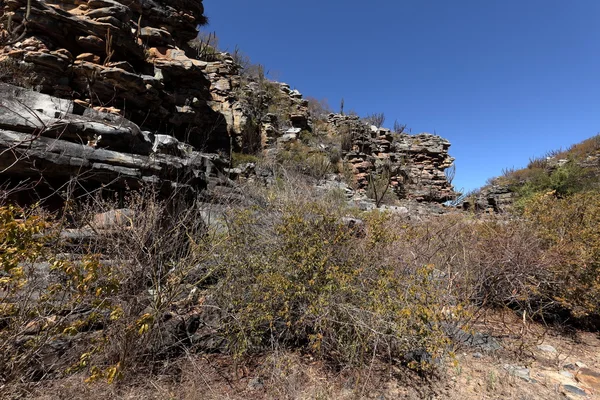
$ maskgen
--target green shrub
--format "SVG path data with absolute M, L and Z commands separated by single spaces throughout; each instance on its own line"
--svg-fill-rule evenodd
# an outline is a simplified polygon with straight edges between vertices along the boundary
M 296 202 L 283 207 L 280 217 L 261 211 L 244 211 L 234 214 L 229 224 L 230 236 L 220 254 L 224 275 L 214 293 L 220 307 L 226 310 L 227 322 L 223 326 L 231 351 L 239 356 L 276 348 L 300 349 L 340 366 L 370 363 L 374 356 L 391 363 L 406 362 L 416 369 L 428 369 L 447 354 L 449 341 L 443 331 L 443 322 L 453 318 L 444 312 L 444 308 L 453 306 L 443 283 L 436 275 L 432 265 L 415 265 L 403 263 L 393 250 L 397 245 L 398 237 L 386 215 L 377 213 L 367 217 L 364 226 L 351 226 L 343 221 L 340 214 L 322 204 Z M 429 354 L 429 358 L 415 360 L 408 355 L 415 351 Z
M 518 199 L 515 205 L 518 210 L 522 210 L 530 199 L 539 194 L 543 194 L 552 191 L 558 196 L 567 196 L 594 188 L 597 181 L 595 174 L 590 170 L 582 167 L 574 162 L 569 162 L 551 170 L 537 168 L 528 169 L 525 171 L 530 171 L 526 179 L 512 185 L 513 190 L 518 194 Z
M 235 152 L 233 152 L 231 156 L 231 161 L 232 165 L 234 168 L 240 165 L 250 163 L 256 163 L 259 161 L 259 157 L 253 154 L 247 154 Z
M 277 161 L 287 170 L 296 172 L 317 179 L 321 179 L 333 171 L 333 166 L 327 154 L 317 150 L 299 141 L 288 144 L 284 149 L 279 150 L 277 154 Z

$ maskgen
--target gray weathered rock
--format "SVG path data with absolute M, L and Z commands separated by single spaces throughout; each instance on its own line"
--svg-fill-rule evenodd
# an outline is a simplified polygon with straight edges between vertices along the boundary
M 554 354 L 555 353 L 557 353 L 557 351 L 553 346 L 545 344 L 543 344 L 537 346 L 538 350 L 542 350 L 541 351 Z
M 150 134 L 142 131 L 137 125 L 119 116 L 86 110 L 79 115 L 73 114 L 78 107 L 72 102 L 0 83 L 0 170 L 4 179 L 22 180 L 27 178 L 38 179 L 43 176 L 45 181 L 67 182 L 73 178 L 99 186 L 104 185 L 125 188 L 136 188 L 147 182 L 169 192 L 185 187 L 198 192 L 207 186 L 208 176 L 227 165 L 216 154 L 206 154 L 187 149 L 174 138 L 159 136 L 153 150 Z M 161 146 L 167 143 L 177 150 L 176 154 L 163 154 Z
M 502 367 L 506 370 L 512 375 L 521 379 L 528 382 L 532 382 L 533 380 L 531 377 L 531 372 L 529 368 L 526 368 L 522 366 L 510 365 L 511 364 L 506 364 Z

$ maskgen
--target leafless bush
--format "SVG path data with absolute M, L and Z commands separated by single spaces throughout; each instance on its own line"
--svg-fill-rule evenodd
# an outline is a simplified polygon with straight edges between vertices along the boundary
M 363 118 L 364 121 L 371 125 L 378 127 L 382 127 L 385 121 L 385 117 L 384 113 L 373 113 Z
M 237 46 L 236 46 L 232 54 L 231 55 L 235 63 L 241 67 L 242 69 L 242 74 L 252 66 L 252 63 L 250 57 L 246 54 Z
M 320 119 L 325 119 L 332 111 L 327 99 L 323 99 L 319 100 L 313 97 L 308 96 L 306 99 L 308 102 L 308 106 L 310 114 L 315 118 Z
M 380 207 L 383 203 L 390 188 L 393 175 L 392 166 L 390 162 L 387 162 L 382 165 L 376 171 L 372 171 L 369 175 L 369 181 L 367 191 L 368 196 L 375 201 L 376 207 Z
M 45 374 L 86 371 L 90 380 L 107 379 L 110 383 L 129 371 L 153 367 L 155 360 L 179 353 L 183 347 L 190 345 L 189 335 L 195 333 L 186 314 L 179 315 L 187 299 L 215 273 L 207 259 L 213 254 L 209 249 L 216 241 L 216 232 L 208 229 L 203 218 L 204 210 L 198 205 L 180 204 L 181 194 L 162 201 L 156 192 L 150 190 L 143 193 L 134 193 L 125 200 L 126 209 L 117 209 L 119 203 L 91 197 L 84 206 L 71 205 L 59 220 L 39 216 L 41 211 L 22 211 L 8 207 L 1 208 L 3 224 L 0 228 L 0 255 L 9 257 L 2 264 L 3 274 L 0 278 L 0 347 L 5 361 L 0 369 L 0 381 L 9 382 L 20 376 L 24 381 L 44 379 Z M 24 247 L 12 256 L 1 250 L 14 247 L 15 242 Z M 65 230 L 68 219 L 75 219 L 77 229 Z
M 542 315 L 545 307 L 550 307 L 552 301 L 544 292 L 552 280 L 547 259 L 542 244 L 535 231 L 529 224 L 518 220 L 506 220 L 499 217 L 480 219 L 470 219 L 460 215 L 442 217 L 411 225 L 405 232 L 406 254 L 411 254 L 416 262 L 433 264 L 442 271 L 448 283 L 456 295 L 473 304 L 488 307 L 500 307 L 509 306 L 521 310 L 526 310 L 529 315 Z
M 444 172 L 446 179 L 450 185 L 451 184 L 455 178 L 456 174 L 456 165 L 454 164 L 453 163 L 450 167 L 445 169 Z
M 406 124 L 401 124 L 396 120 L 395 119 L 393 129 L 394 133 L 399 134 L 403 134 L 406 129 Z
M 188 43 L 190 47 L 196 51 L 196 55 L 197 59 L 205 61 L 215 61 L 217 57 L 218 53 L 218 39 L 215 32 L 199 32 L 197 38 L 193 40 Z
M 350 125 L 345 125 L 340 128 L 341 142 L 341 148 L 344 153 L 351 151 L 353 146 L 354 141 L 357 135 Z

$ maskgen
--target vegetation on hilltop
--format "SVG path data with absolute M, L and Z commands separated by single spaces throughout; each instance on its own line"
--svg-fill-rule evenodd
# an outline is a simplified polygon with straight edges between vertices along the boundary
M 600 134 L 564 150 L 553 151 L 542 157 L 531 159 L 526 168 L 520 169 L 513 168 L 504 170 L 502 176 L 490 180 L 488 185 L 497 185 L 506 186 L 517 195 L 517 206 L 522 209 L 525 203 L 534 196 L 552 191 L 558 198 L 584 192 L 595 192 L 600 190 Z

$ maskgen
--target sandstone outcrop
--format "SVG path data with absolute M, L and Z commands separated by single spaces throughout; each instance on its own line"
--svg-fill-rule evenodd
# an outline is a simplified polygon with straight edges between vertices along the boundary
M 473 196 L 469 196 L 461 202 L 461 207 L 466 210 L 483 211 L 492 211 L 498 213 L 509 211 L 512 208 L 517 196 L 507 185 L 501 185 L 493 184 L 481 188 L 479 192 Z
M 454 198 L 456 194 L 444 171 L 452 166 L 454 159 L 447 154 L 450 144 L 447 140 L 435 135 L 424 133 L 416 135 L 397 134 L 388 129 L 371 126 L 360 120 L 357 116 L 332 114 L 328 118 L 329 126 L 341 137 L 344 158 L 351 166 L 358 188 L 363 190 L 367 188 L 371 180 L 382 176 L 385 169 L 389 177 L 389 183 L 399 198 L 419 201 L 444 202 Z
M 208 177 L 216 171 L 235 171 L 225 168 L 231 152 L 255 153 L 274 149 L 313 131 L 313 121 L 307 101 L 300 92 L 283 83 L 268 81 L 261 68 L 253 73 L 244 72 L 231 55 L 214 51 L 209 58 L 189 42 L 197 36 L 197 26 L 206 22 L 202 0 L 87 0 L 74 2 L 69 0 L 12 0 L 3 3 L 3 16 L 0 20 L 0 76 L 2 99 L 0 148 L 2 169 L 13 181 L 36 176 L 63 181 L 83 174 L 96 184 L 135 188 L 143 182 L 155 182 L 162 188 L 175 186 L 184 178 L 185 184 L 196 189 L 206 187 Z M 396 135 L 386 129 L 372 127 L 352 116 L 331 115 L 326 123 L 332 134 L 342 136 L 344 160 L 351 165 L 359 192 L 364 191 L 372 178 L 391 166 L 390 183 L 398 197 L 420 201 L 444 202 L 455 195 L 443 172 L 454 161 L 448 154 L 449 142 L 435 135 Z
M 230 147 L 230 136 L 236 124 L 231 92 L 239 85 L 238 67 L 229 56 L 224 55 L 210 62 L 198 60 L 188 42 L 196 37 L 198 25 L 206 22 L 202 0 L 140 0 L 129 2 L 110 0 L 92 0 L 79 2 L 47 0 L 31 2 L 17 0 L 4 3 L 0 29 L 0 81 L 8 83 L 0 87 L 0 163 L 3 176 L 12 184 L 42 178 L 49 186 L 56 187 L 75 177 L 88 183 L 123 188 L 134 188 L 146 181 L 168 191 L 183 185 L 197 191 L 207 186 L 207 179 L 225 166 Z
M 235 74 L 237 68 L 229 57 L 209 62 L 197 60 L 187 42 L 197 36 L 197 25 L 205 21 L 202 0 L 139 0 L 131 2 L 120 2 L 113 0 L 94 0 L 79 2 L 52 0 L 34 1 L 27 17 L 27 0 L 4 2 L 4 27 L 2 34 L 5 45 L 0 54 L 0 68 L 3 81 L 35 89 L 49 95 L 75 100 L 81 106 L 119 114 L 146 130 L 173 136 L 200 149 L 210 151 L 229 149 L 228 124 L 221 111 L 226 108 L 224 92 L 229 92 L 236 83 L 222 77 Z

